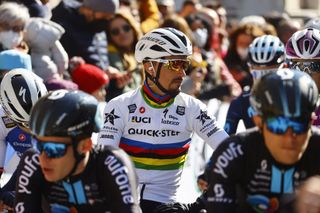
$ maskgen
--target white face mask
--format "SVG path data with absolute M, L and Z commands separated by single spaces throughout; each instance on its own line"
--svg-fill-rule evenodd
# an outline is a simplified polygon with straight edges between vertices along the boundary
M 208 32 L 206 28 L 200 28 L 196 29 L 196 30 L 192 32 L 195 40 L 196 45 L 201 48 L 203 48 L 205 45 L 207 41 L 208 37 Z
M 21 33 L 10 30 L 11 31 L 6 31 L 0 32 L 0 42 L 5 49 L 11 49 L 17 47 L 21 42 L 23 38 Z
M 237 52 L 239 56 L 241 59 L 241 60 L 245 60 L 247 58 L 248 54 L 248 48 L 242 48 L 238 47 L 237 50 Z
M 254 80 L 258 79 L 267 74 L 271 72 L 275 72 L 279 69 L 277 68 L 273 68 L 275 69 L 258 70 L 251 69 L 253 70 L 251 70 L 251 74 Z

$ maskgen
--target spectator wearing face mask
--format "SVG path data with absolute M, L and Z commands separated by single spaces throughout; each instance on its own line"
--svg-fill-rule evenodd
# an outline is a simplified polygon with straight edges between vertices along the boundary
M 23 50 L 24 52 L 28 52 L 28 47 L 23 41 L 23 33 L 26 23 L 29 18 L 28 10 L 25 6 L 12 2 L 5 2 L 0 5 L 0 50 L 14 49 L 14 48 Z
M 250 74 L 249 68 L 247 64 L 248 54 L 248 48 L 250 44 L 256 37 L 261 36 L 265 34 L 262 28 L 256 24 L 250 23 L 246 23 L 240 25 L 234 29 L 231 33 L 229 37 L 230 43 L 227 54 L 224 59 L 225 62 L 233 76 L 238 81 L 242 88 L 247 85 L 252 86 L 252 78 Z

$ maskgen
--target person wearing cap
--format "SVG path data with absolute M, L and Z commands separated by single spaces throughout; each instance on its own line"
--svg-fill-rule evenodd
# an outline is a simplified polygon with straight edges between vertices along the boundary
M 109 82 L 109 78 L 107 74 L 102 70 L 98 67 L 93 65 L 87 64 L 82 64 L 77 67 L 71 72 L 72 80 L 78 85 L 79 89 L 94 96 L 99 102 L 105 102 L 105 99 L 107 94 L 106 87 L 108 86 Z
M 65 33 L 61 36 L 60 42 L 68 54 L 69 58 L 79 56 L 83 58 L 86 63 L 92 64 L 97 66 L 104 70 L 107 70 L 109 66 L 107 47 L 107 40 L 105 30 L 109 19 L 118 11 L 119 5 L 119 0 L 110 0 L 106 1 L 96 0 L 85 0 L 81 2 L 74 0 L 62 0 L 52 11 L 52 16 L 51 20 L 58 23 L 65 29 Z

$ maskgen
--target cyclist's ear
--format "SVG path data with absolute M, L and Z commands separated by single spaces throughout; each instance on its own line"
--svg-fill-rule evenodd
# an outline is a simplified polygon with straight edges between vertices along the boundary
M 91 150 L 93 146 L 93 142 L 92 142 L 91 138 L 87 138 L 82 140 L 81 140 L 78 145 L 78 152 L 82 154 L 90 151 Z

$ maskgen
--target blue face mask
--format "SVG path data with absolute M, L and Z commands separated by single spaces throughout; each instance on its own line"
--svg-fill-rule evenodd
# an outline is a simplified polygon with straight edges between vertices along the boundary
M 44 151 L 47 157 L 50 158 L 58 158 L 63 157 L 66 153 L 68 146 L 72 145 L 71 144 L 67 144 L 54 142 L 40 142 L 36 140 L 36 147 L 40 154 Z
M 310 121 L 299 121 L 290 119 L 283 116 L 277 116 L 275 117 L 270 117 L 265 119 L 265 122 L 268 130 L 273 133 L 276 134 L 281 134 L 279 135 L 285 134 L 285 133 L 289 127 L 292 129 L 293 133 L 298 134 L 302 134 L 308 131 L 308 130 L 310 126 Z

